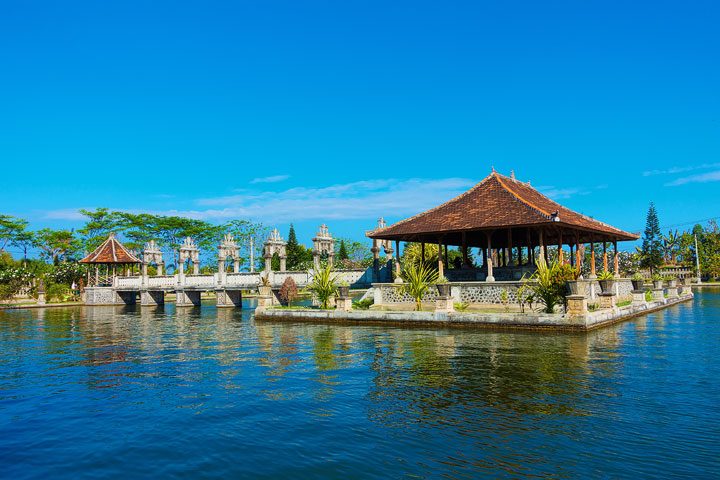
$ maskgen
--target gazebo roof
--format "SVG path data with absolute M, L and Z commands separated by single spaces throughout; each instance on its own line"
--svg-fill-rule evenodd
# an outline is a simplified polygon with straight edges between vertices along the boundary
M 111 233 L 107 239 L 89 255 L 79 261 L 79 263 L 94 264 L 126 264 L 141 263 L 139 259 L 135 256 L 117 240 L 114 233 Z
M 459 233 L 487 231 L 513 228 L 541 228 L 546 226 L 548 231 L 558 231 L 562 230 L 581 234 L 586 239 L 595 238 L 599 240 L 636 240 L 639 236 L 624 231 L 566 208 L 537 191 L 527 183 L 494 172 L 466 192 L 441 205 L 387 227 L 367 232 L 368 237 L 378 239 L 409 241 L 427 240 L 431 236 L 457 237 Z

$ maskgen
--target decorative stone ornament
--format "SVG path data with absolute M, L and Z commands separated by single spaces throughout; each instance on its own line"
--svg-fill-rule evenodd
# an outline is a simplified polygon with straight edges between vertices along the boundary
M 232 234 L 227 233 L 224 236 L 222 241 L 218 247 L 218 272 L 222 275 L 225 271 L 225 263 L 228 258 L 233 260 L 233 273 L 239 273 L 240 267 L 240 250 Z
M 329 231 L 327 225 L 323 224 L 319 227 L 318 234 L 312 239 L 313 243 L 313 258 L 315 270 L 319 270 L 321 257 L 327 256 L 329 264 L 332 265 L 334 260 L 334 245 L 335 241 Z
M 145 246 L 143 253 L 142 273 L 145 278 L 147 275 L 147 267 L 154 263 L 157 267 L 157 275 L 161 276 L 163 273 L 164 261 L 162 252 L 157 244 L 155 240 L 150 240 Z
M 199 254 L 199 250 L 191 237 L 186 237 L 179 250 L 179 274 L 183 276 L 185 262 L 189 260 L 192 264 L 194 275 L 198 275 L 200 267 Z
M 287 243 L 282 238 L 277 228 L 274 228 L 265 243 L 263 256 L 265 260 L 265 270 L 268 272 L 272 271 L 272 258 L 274 254 L 278 254 L 280 261 L 280 271 L 286 271 L 286 260 L 287 256 L 286 249 Z

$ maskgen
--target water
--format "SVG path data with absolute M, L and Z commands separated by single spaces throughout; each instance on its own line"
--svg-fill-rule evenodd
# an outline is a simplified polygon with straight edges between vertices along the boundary
M 157 309 L 135 307 L 46 309 L 0 312 L 0 476 L 4 478 L 243 478 L 459 478 L 496 477 L 617 478 L 717 477 L 720 473 L 720 329 L 720 290 L 704 290 L 690 303 L 588 334 L 522 333 L 269 323 L 254 322 L 250 310 L 218 310 L 209 305 L 178 315 L 172 305 Z

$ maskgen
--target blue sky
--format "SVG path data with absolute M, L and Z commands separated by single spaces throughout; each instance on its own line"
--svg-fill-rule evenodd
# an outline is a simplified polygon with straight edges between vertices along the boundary
M 663 226 L 720 216 L 720 65 L 719 2 L 476 2 L 176 2 L 5 2 L 0 20 L 0 158 L 3 180 L 0 211 L 30 219 L 33 227 L 79 226 L 76 209 L 97 207 L 192 216 L 218 222 L 245 216 L 280 227 L 284 235 L 291 220 L 306 244 L 320 223 L 326 222 L 335 234 L 360 239 L 382 214 L 391 222 L 433 206 L 469 188 L 495 168 L 506 175 L 511 170 L 566 206 L 631 231 L 641 230 L 649 201 L 657 203 Z

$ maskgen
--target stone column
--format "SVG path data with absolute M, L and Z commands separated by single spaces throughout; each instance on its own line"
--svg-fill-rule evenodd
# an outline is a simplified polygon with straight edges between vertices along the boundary
M 438 242 L 438 272 L 439 277 L 445 276 L 444 275 L 444 270 L 443 253 L 442 246 L 441 242 Z
M 619 276 L 619 259 L 617 245 L 617 241 L 614 241 L 614 275 L 617 279 Z
M 239 273 L 240 271 L 240 262 L 238 258 L 236 258 L 238 257 L 234 258 L 234 265 L 233 269 L 234 273 Z
M 371 249 L 373 256 L 373 262 L 372 279 L 373 283 L 377 283 L 379 280 L 379 248 L 377 245 L 377 241 L 373 239 L 373 246 Z
M 282 256 L 284 257 L 280 257 L 280 271 L 283 272 L 287 271 L 286 266 L 286 257 Z
M 162 276 L 163 274 L 164 264 L 165 263 L 161 262 L 157 264 L 157 274 L 158 276 Z
M 594 279 L 597 278 L 596 271 L 596 256 L 594 248 L 594 242 L 591 242 L 591 264 L 590 279 Z
M 271 265 L 272 257 L 267 255 L 265 256 L 264 257 L 265 262 L 265 266 L 264 270 L 269 273 L 272 269 Z
M 250 273 L 254 273 L 255 269 L 254 260 L 254 241 L 253 237 L 250 237 Z
M 193 261 L 193 274 L 195 275 L 199 275 L 200 273 L 200 267 L 199 262 L 195 261 Z
M 319 253 L 315 252 L 313 252 L 313 262 L 315 271 L 318 271 L 320 268 L 320 258 Z
M 493 267 L 491 238 L 492 232 L 489 233 L 486 233 L 487 239 L 487 247 L 488 251 L 487 260 L 487 267 L 488 265 L 487 273 L 486 282 L 494 282 L 495 280 L 493 273 Z

